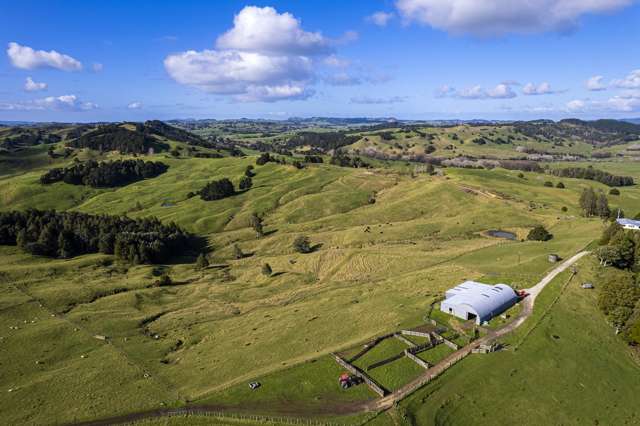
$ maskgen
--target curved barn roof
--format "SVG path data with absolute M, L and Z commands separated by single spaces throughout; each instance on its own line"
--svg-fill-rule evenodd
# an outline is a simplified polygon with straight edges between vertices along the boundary
M 514 303 L 518 296 L 512 288 L 504 284 L 490 285 L 470 281 L 464 283 L 447 292 L 448 296 L 445 302 L 450 305 L 467 305 L 482 320 L 492 317 Z

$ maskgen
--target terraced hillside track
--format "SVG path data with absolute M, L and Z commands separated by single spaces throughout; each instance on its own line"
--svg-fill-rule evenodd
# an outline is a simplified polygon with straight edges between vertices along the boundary
M 386 410 L 392 407 L 398 402 L 405 398 L 437 377 L 458 361 L 471 354 L 473 349 L 490 342 L 513 331 L 519 327 L 531 316 L 536 299 L 543 289 L 560 274 L 568 269 L 590 252 L 582 251 L 562 263 L 552 270 L 534 286 L 528 289 L 529 296 L 523 301 L 523 308 L 518 316 L 513 321 L 502 328 L 491 332 L 485 336 L 454 352 L 426 371 L 422 375 L 386 396 L 375 400 L 343 404 L 333 413 L 326 411 L 322 414 L 337 414 L 343 415 Z M 164 417 L 175 415 L 182 415 L 186 413 L 197 414 L 232 412 L 235 407 L 214 406 L 201 405 L 191 407 L 158 409 L 76 424 L 84 426 L 97 426 L 130 423 L 146 419 Z M 302 408 L 297 414 L 293 406 L 285 415 L 294 416 L 316 415 L 321 413 L 311 413 Z M 249 412 L 252 408 L 244 405 L 243 410 Z

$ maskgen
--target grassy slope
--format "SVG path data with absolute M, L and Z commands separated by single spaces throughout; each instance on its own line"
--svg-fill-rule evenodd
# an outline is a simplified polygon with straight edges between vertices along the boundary
M 147 289 L 154 282 L 150 266 L 101 265 L 104 256 L 95 255 L 69 260 L 44 260 L 18 253 L 14 248 L 0 248 L 0 281 L 17 284 L 57 314 L 46 321 L 61 321 L 64 326 L 54 341 L 59 355 L 40 365 L 32 357 L 44 355 L 42 342 L 51 342 L 50 334 L 29 334 L 26 328 L 1 334 L 21 345 L 1 345 L 2 359 L 16 359 L 17 371 L 0 377 L 0 387 L 30 389 L 1 400 L 0 409 L 10 421 L 42 423 L 99 417 L 197 398 L 227 403 L 241 400 L 242 394 L 215 393 L 236 385 L 246 388 L 246 381 L 354 344 L 384 332 L 420 323 L 427 306 L 446 288 L 466 278 L 488 278 L 523 287 L 534 283 L 549 267 L 545 256 L 552 251 L 565 257 L 577 251 L 601 231 L 601 223 L 578 218 L 576 201 L 583 182 L 577 181 L 564 190 L 544 187 L 536 174 L 528 174 L 523 181 L 514 172 L 449 170 L 447 178 L 411 178 L 386 170 L 367 171 L 321 166 L 302 170 L 271 164 L 258 167 L 253 190 L 226 200 L 206 203 L 196 198 L 185 200 L 186 193 L 200 188 L 208 180 L 226 175 L 236 181 L 253 158 L 216 160 L 168 159 L 170 171 L 157 178 L 114 190 L 100 190 L 82 199 L 84 187 L 38 186 L 39 171 L 2 180 L 2 184 L 19 194 L 0 205 L 3 209 L 32 206 L 138 216 L 153 214 L 164 220 L 174 220 L 192 231 L 208 235 L 215 262 L 227 262 L 231 268 L 195 272 L 191 264 L 167 266 L 178 286 Z M 511 229 L 523 236 L 534 223 L 545 223 L 557 237 L 547 243 L 509 243 L 479 236 L 479 232 L 495 228 Z M 28 296 L 5 287 L 0 318 L 7 327 L 45 314 L 22 310 L 34 304 Z M 276 232 L 256 241 L 245 220 L 254 210 L 265 214 L 267 230 Z M 291 241 L 302 232 L 322 247 L 310 255 L 299 255 L 290 248 Z M 231 245 L 237 242 L 249 257 L 231 260 Z M 270 280 L 259 274 L 262 263 L 269 262 L 276 273 Z M 89 337 L 96 333 L 112 337 L 110 345 Z M 79 370 L 84 378 L 99 373 L 98 379 L 75 382 Z M 73 405 L 75 411 L 59 411 L 72 400 L 86 401 Z M 638 193 L 634 187 L 623 192 L 622 201 Z M 366 202 L 372 191 L 377 191 L 377 202 L 371 205 Z M 81 368 L 96 361 L 109 368 Z M 108 398 L 118 387 L 122 399 Z M 173 207 L 161 207 L 165 199 L 177 204 Z M 73 201 L 59 195 L 67 191 L 73 194 Z M 567 215 L 559 212 L 563 205 L 570 207 Z M 40 387 L 42 377 L 48 377 L 48 385 Z M 133 211 L 138 201 L 145 210 Z M 483 190 L 475 194 L 461 187 Z M 78 362 L 80 352 L 90 355 Z
M 535 316 L 513 335 L 506 337 L 507 350 L 489 355 L 473 355 L 451 369 L 438 379 L 402 402 L 398 412 L 414 424 L 423 425 L 473 424 L 477 425 L 506 424 L 538 425 L 543 424 L 636 424 L 640 415 L 637 402 L 636 384 L 640 369 L 631 358 L 628 349 L 614 334 L 596 307 L 596 292 L 583 290 L 578 286 L 582 282 L 593 279 L 594 260 L 586 259 L 579 266 L 579 275 L 572 281 L 546 316 L 541 315 L 560 292 L 569 275 L 565 272 L 537 299 Z M 393 424 L 388 413 L 377 418 L 374 424 Z M 536 324 L 529 336 L 525 334 Z

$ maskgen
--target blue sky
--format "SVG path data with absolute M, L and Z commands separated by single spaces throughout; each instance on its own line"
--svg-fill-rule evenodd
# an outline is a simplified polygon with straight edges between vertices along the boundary
M 285 118 L 291 116 L 389 116 L 411 119 L 474 118 L 494 119 L 640 117 L 640 4 L 632 0 L 483 0 L 309 1 L 206 1 L 24 1 L 4 2 L 0 26 L 0 41 L 5 49 L 0 59 L 0 120 L 63 121 L 132 120 L 182 118 Z

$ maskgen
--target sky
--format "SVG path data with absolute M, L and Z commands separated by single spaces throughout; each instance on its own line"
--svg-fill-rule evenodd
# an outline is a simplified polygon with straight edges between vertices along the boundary
M 59 121 L 72 122 L 191 118 L 253 118 L 276 119 L 318 116 L 347 117 L 395 117 L 401 119 L 454 119 L 623 118 L 640 117 L 640 0 L 335 0 L 275 1 L 117 1 L 72 0 L 60 1 L 0 0 L 3 12 L 0 19 L 0 121 Z

